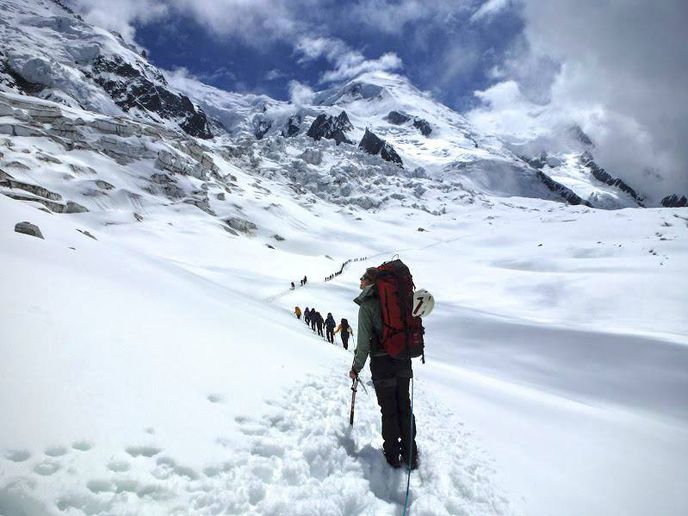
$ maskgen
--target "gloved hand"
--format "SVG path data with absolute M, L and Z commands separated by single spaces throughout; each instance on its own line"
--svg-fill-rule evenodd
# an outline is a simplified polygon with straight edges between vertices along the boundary
M 352 368 L 349 373 L 349 377 L 353 380 L 357 379 L 358 375 Z

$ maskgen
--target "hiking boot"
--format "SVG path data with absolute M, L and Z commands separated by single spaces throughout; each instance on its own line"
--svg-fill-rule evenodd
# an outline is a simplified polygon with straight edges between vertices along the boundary
M 390 455 L 384 454 L 386 460 L 390 467 L 397 469 L 401 467 L 401 462 L 400 457 L 397 453 L 397 455 Z
M 404 464 L 412 470 L 413 470 L 417 469 L 419 465 L 419 461 L 418 452 L 416 451 L 417 452 L 413 454 L 411 458 L 410 465 L 409 462 L 408 457 L 404 456 L 402 458 Z

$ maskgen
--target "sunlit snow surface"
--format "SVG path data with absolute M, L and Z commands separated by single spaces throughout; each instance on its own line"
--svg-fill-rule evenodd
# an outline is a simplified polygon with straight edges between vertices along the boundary
M 403 501 L 404 476 L 383 466 L 375 394 L 359 392 L 355 428 L 348 428 L 350 354 L 318 338 L 288 313 L 293 305 L 312 306 L 355 321 L 354 295 L 360 270 L 398 253 L 413 269 L 416 283 L 432 291 L 439 305 L 427 320 L 427 365 L 416 364 L 416 408 L 423 465 L 412 477 L 413 514 L 682 514 L 686 508 L 684 457 L 688 451 L 688 354 L 685 312 L 687 215 L 684 210 L 596 211 L 519 198 L 490 207 L 458 207 L 442 217 L 404 210 L 347 215 L 324 203 L 306 209 L 274 192 L 272 198 L 284 203 L 278 218 L 268 211 L 253 220 L 261 227 L 279 228 L 286 241 L 230 236 L 195 208 L 147 212 L 140 223 L 115 211 L 53 216 L 2 196 L 2 374 L 0 378 L 1 508 L 25 507 L 28 514 L 82 514 L 252 513 L 263 514 L 397 514 Z M 15 221 L 30 220 L 42 227 L 45 241 L 12 232 Z M 321 281 L 349 257 L 376 256 L 351 265 L 331 283 Z M 290 292 L 288 282 L 309 274 L 309 285 Z M 98 240 L 87 238 L 76 229 L 89 230 Z
M 426 321 L 427 364 L 415 364 L 415 405 L 421 466 L 411 477 L 410 514 L 681 515 L 688 513 L 688 317 L 688 209 L 597 210 L 544 199 L 557 199 L 507 147 L 491 136 L 474 134 L 466 121 L 394 75 L 364 75 L 361 99 L 348 90 L 321 92 L 313 105 L 303 107 L 304 127 L 297 137 L 285 139 L 278 132 L 291 107 L 260 97 L 226 94 L 177 79 L 175 83 L 227 124 L 230 133 L 204 143 L 142 116 L 133 120 L 119 111 L 101 91 L 87 89 L 90 111 L 6 92 L 0 93 L 0 411 L 0 515 L 220 514 L 401 515 L 405 492 L 405 473 L 388 469 L 381 454 L 379 411 L 366 368 L 353 428 L 348 427 L 351 352 L 325 342 L 290 314 L 296 304 L 356 322 L 355 296 L 361 271 L 398 255 L 410 266 L 417 286 L 431 290 L 438 304 Z M 35 14 L 23 11 L 22 23 L 35 29 L 16 34 L 16 8 L 0 27 L 3 38 L 18 37 L 12 56 L 30 61 L 38 45 L 57 70 L 40 79 L 60 78 L 62 87 L 48 91 L 52 100 L 86 85 L 62 53 L 91 41 L 121 55 L 115 36 L 54 15 L 57 4 L 43 2 Z M 354 125 L 353 141 L 368 127 L 396 147 L 406 164 L 403 170 L 349 146 L 312 140 L 302 133 L 320 110 L 337 115 L 345 106 Z M 574 158 L 548 173 L 583 197 L 604 195 L 626 207 L 625 195 L 595 182 Z M 384 118 L 392 108 L 427 118 L 435 131 L 428 139 L 410 126 L 390 126 Z M 276 122 L 264 139 L 257 142 L 250 123 L 262 110 Z M 26 220 L 40 227 L 44 240 L 14 232 L 15 224 Z M 67 34 L 75 28 L 87 32 L 50 47 L 52 30 Z M 349 259 L 356 259 L 334 281 L 322 281 Z M 89 212 L 50 213 L 66 209 L 71 201 Z M 310 279 L 306 287 L 288 288 L 305 275 Z M 122 55 L 141 60 L 131 48 Z

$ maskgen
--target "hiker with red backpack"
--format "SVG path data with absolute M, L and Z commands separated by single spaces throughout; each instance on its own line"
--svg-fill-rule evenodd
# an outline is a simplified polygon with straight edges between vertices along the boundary
M 357 343 L 353 361 L 349 375 L 355 383 L 369 355 L 371 374 L 381 412 L 382 424 L 383 450 L 386 461 L 392 468 L 399 468 L 404 462 L 409 470 L 418 468 L 418 452 L 415 439 L 416 428 L 409 391 L 410 382 L 413 376 L 411 358 L 423 355 L 424 346 L 423 337 L 424 330 L 419 314 L 424 314 L 421 308 L 426 300 L 420 300 L 415 308 L 414 287 L 410 271 L 399 259 L 386 263 L 377 268 L 368 268 L 360 280 L 361 294 L 353 300 L 359 305 Z M 434 304 L 432 297 L 428 294 L 429 300 Z

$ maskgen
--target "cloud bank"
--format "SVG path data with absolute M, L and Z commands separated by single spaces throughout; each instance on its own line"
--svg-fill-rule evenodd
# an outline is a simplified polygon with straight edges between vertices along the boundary
M 673 192 L 688 193 L 688 79 L 688 44 L 684 35 L 688 20 L 688 5 L 682 0 L 666 0 L 662 2 L 599 2 L 591 0 L 523 0 L 522 10 L 525 22 L 524 41 L 494 74 L 499 83 L 476 93 L 483 104 L 468 115 L 477 125 L 507 137 L 523 137 L 525 133 L 541 132 L 566 120 L 572 120 L 581 126 L 597 144 L 596 157 L 602 166 L 634 185 L 640 185 L 649 196 L 656 199 Z

